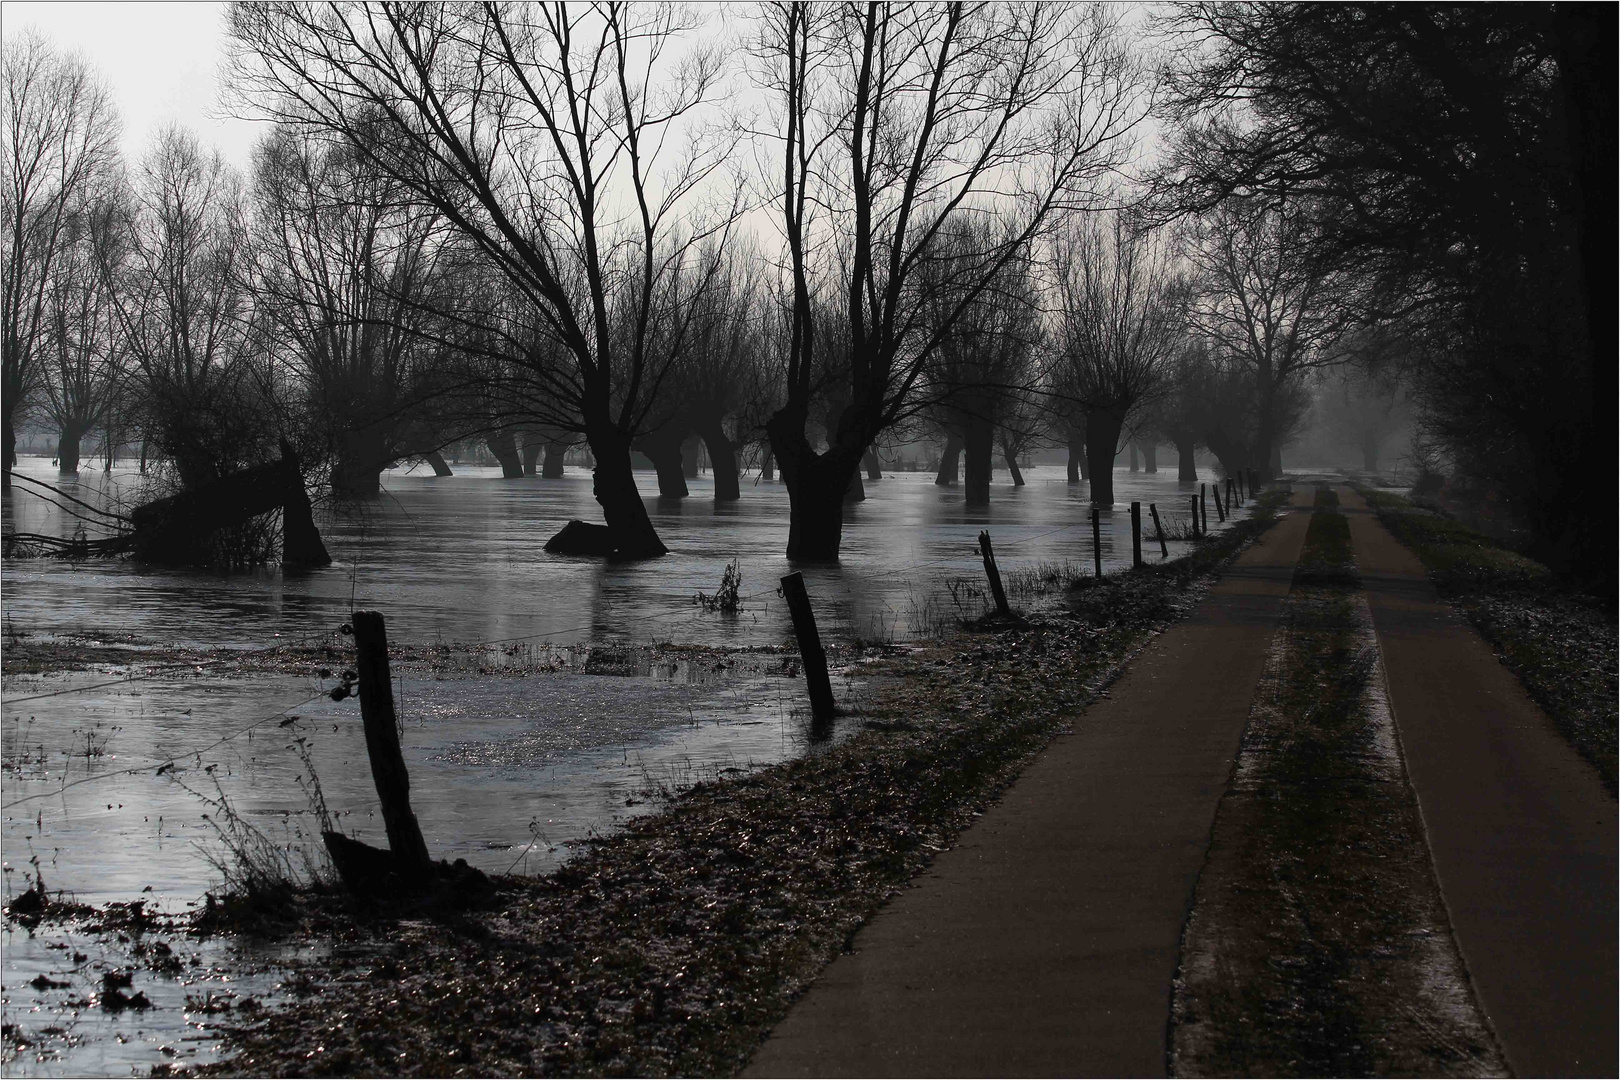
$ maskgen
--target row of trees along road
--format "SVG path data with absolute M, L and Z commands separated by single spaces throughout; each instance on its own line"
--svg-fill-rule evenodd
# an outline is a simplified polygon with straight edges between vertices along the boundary
M 1530 532 L 1537 556 L 1614 594 L 1614 503 L 1588 492 L 1590 475 L 1610 475 L 1615 443 L 1615 330 L 1610 287 L 1615 229 L 1615 8 L 1559 3 L 1514 5 L 1201 3 L 1176 6 L 1158 24 L 1168 51 L 1161 103 L 1177 139 L 1158 186 L 1166 217 L 1200 213 L 1238 201 L 1286 216 L 1304 212 L 1312 224 L 1297 246 L 1357 284 L 1345 301 L 1353 318 L 1400 337 L 1423 425 L 1463 473 L 1504 494 Z

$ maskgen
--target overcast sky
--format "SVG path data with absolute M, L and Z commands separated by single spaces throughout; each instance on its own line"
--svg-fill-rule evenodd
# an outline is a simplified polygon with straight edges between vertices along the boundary
M 140 158 L 161 126 L 174 121 L 195 131 L 205 143 L 215 145 L 236 166 L 246 170 L 252 145 L 263 126 L 252 122 L 222 118 L 218 89 L 224 3 L 74 3 L 8 2 L 0 6 L 0 31 L 9 39 L 32 26 L 65 50 L 79 52 L 99 71 L 109 86 L 124 123 L 123 149 L 131 162 Z

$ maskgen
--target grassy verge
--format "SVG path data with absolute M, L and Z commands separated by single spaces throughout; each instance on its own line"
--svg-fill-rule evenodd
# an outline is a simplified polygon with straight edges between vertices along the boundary
M 463 911 L 361 908 L 333 897 L 301 895 L 276 929 L 279 935 L 342 943 L 332 958 L 300 971 L 310 994 L 233 1033 L 237 1055 L 221 1069 L 248 1074 L 729 1074 L 737 1072 L 801 991 L 882 903 L 928 864 L 1117 673 L 1150 633 L 1180 617 L 1227 560 L 1270 525 L 1281 491 L 1263 501 L 1253 518 L 1207 542 L 1187 558 L 1072 587 L 1059 610 L 1002 622 L 987 620 L 930 650 L 888 663 L 902 679 L 869 714 L 863 731 L 845 744 L 735 780 L 693 785 L 658 815 L 638 818 L 546 879 L 509 879 L 485 906 Z
M 1380 707 L 1376 644 L 1352 559 L 1350 533 L 1331 490 L 1321 489 L 1289 602 L 1246 728 L 1232 784 L 1221 802 L 1183 942 L 1181 968 L 1172 998 L 1171 1063 L 1176 1075 L 1501 1075 L 1506 1067 L 1474 1002 L 1431 867 L 1415 797 L 1407 784 L 1389 712 Z
M 1611 794 L 1617 789 L 1617 700 L 1620 696 L 1620 681 L 1617 677 L 1617 622 L 1614 604 L 1562 587 L 1545 566 L 1511 550 L 1440 513 L 1416 505 L 1398 495 L 1363 488 L 1362 492 L 1385 526 L 1419 557 L 1439 592 L 1463 612 L 1552 719 L 1574 748 L 1597 768 Z

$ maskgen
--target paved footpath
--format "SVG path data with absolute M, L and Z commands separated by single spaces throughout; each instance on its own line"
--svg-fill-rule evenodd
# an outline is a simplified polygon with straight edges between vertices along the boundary
M 1341 505 L 1350 522 L 1355 554 L 1373 616 L 1408 771 L 1420 805 L 1442 893 L 1480 1000 L 1518 1076 L 1616 1076 L 1620 1005 L 1617 983 L 1617 809 L 1594 769 L 1574 752 L 1480 636 L 1436 594 L 1416 557 L 1378 522 L 1358 495 L 1341 487 Z
M 1237 561 L 1188 618 L 1152 641 L 1103 700 L 1076 718 L 1074 733 L 1055 740 L 990 810 L 857 934 L 853 951 L 836 959 L 770 1036 L 745 1076 L 1162 1076 L 1170 1000 L 1181 934 L 1212 827 L 1302 545 L 1310 512 L 1296 508 Z M 1309 508 L 1313 492 L 1306 487 L 1295 495 L 1295 507 Z

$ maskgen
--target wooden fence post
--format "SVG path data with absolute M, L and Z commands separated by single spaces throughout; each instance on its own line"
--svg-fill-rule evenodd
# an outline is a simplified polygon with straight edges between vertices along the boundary
M 813 613 L 801 572 L 795 572 L 781 578 L 782 591 L 789 608 L 805 671 L 813 716 L 819 719 L 831 717 L 836 710 L 824 653 L 816 626 Z
M 1150 503 L 1149 508 L 1155 527 L 1158 542 L 1161 548 L 1161 555 L 1163 559 L 1168 559 L 1168 551 L 1166 542 L 1162 527 L 1155 503 Z
M 1218 517 L 1218 521 L 1224 523 L 1228 515 L 1222 501 L 1220 485 L 1218 484 L 1212 484 L 1211 491 L 1217 509 Z
M 1197 499 L 1197 508 L 1199 520 L 1200 535 L 1207 537 L 1207 501 L 1206 484 L 1200 483 L 1199 491 Z
M 1010 615 L 1010 608 L 1003 587 L 1001 576 L 993 554 L 991 539 L 988 531 L 982 531 L 979 535 L 979 544 L 990 589 L 997 611 L 1002 615 Z
M 1091 519 L 1094 553 L 1095 576 L 1099 578 L 1103 576 L 1100 542 L 1100 509 L 1094 504 L 1091 509 Z
M 1195 494 L 1191 496 L 1191 524 L 1192 538 L 1196 539 L 1200 536 L 1198 511 L 1199 505 L 1199 501 L 1197 495 Z
M 403 870 L 427 871 L 431 864 L 425 842 L 409 802 L 409 780 L 399 741 L 387 651 L 386 625 L 380 611 L 355 611 L 352 620 L 357 652 L 358 686 L 365 738 L 373 777 L 378 793 L 390 849 Z
M 1132 536 L 1132 546 L 1133 568 L 1138 568 L 1142 565 L 1141 546 L 1141 505 L 1139 501 L 1133 501 L 1130 505 Z

